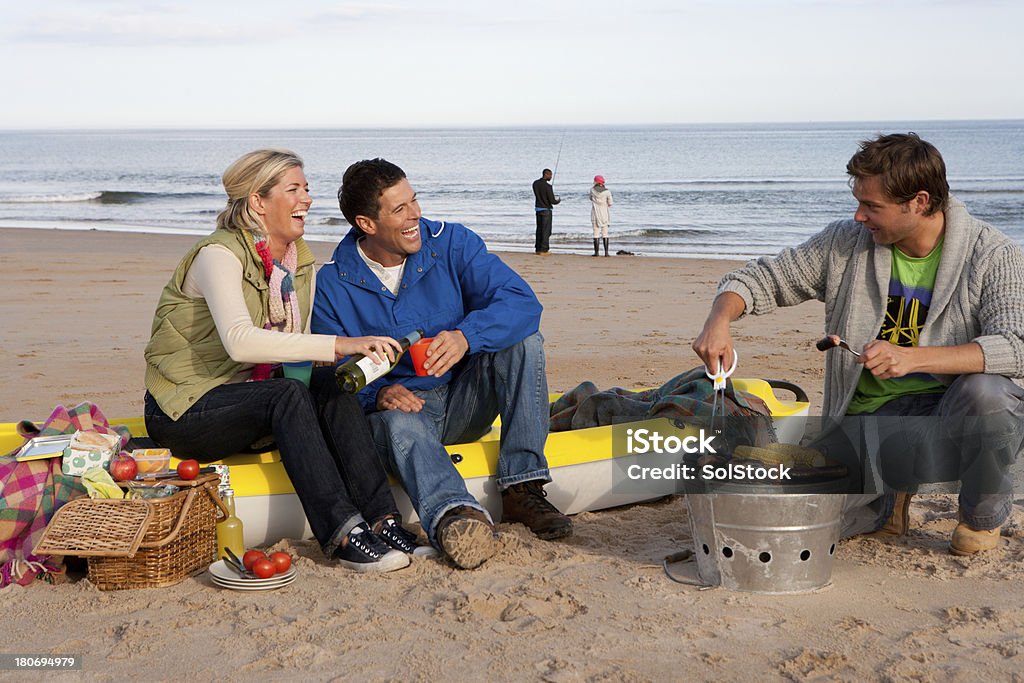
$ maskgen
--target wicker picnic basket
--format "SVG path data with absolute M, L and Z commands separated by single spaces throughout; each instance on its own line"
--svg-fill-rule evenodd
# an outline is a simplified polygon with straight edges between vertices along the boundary
M 101 590 L 113 590 L 170 586 L 206 569 L 216 558 L 216 524 L 228 515 L 218 495 L 219 475 L 211 474 L 190 481 L 172 480 L 183 489 L 170 497 L 139 500 L 111 500 L 80 498 L 66 504 L 53 517 L 35 551 L 36 555 L 74 555 L 88 558 L 88 579 Z

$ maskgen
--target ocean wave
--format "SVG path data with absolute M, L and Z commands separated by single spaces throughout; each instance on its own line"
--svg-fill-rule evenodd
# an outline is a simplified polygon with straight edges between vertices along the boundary
M 190 192 L 174 193 L 132 191 L 102 191 L 93 201 L 103 204 L 133 204 L 151 201 L 169 199 L 187 199 L 206 198 L 212 196 L 218 196 L 207 193 Z
M 616 232 L 621 236 L 642 237 L 656 238 L 700 236 L 706 236 L 716 231 L 712 228 L 689 227 L 685 228 L 651 228 L 629 229 Z
M 660 180 L 622 181 L 623 186 L 655 187 L 676 185 L 693 187 L 698 186 L 716 185 L 757 186 L 822 186 L 831 187 L 844 185 L 846 181 L 839 179 L 806 177 L 776 178 L 763 178 L 753 177 L 749 178 L 727 177 L 705 177 L 699 178 Z
M 160 192 L 125 191 L 107 191 L 49 194 L 19 195 L 0 197 L 0 204 L 37 204 L 70 203 L 133 204 L 161 200 L 183 200 L 208 198 L 215 195 L 198 192 L 166 193 Z
M 59 194 L 53 195 L 29 195 L 5 197 L 0 198 L 0 203 L 7 204 L 52 203 L 68 203 L 93 201 L 99 199 L 102 193 L 98 192 L 86 192 L 82 193 Z
M 969 195 L 980 195 L 1003 194 L 1015 195 L 1020 194 L 1024 194 L 1024 188 L 1016 187 L 973 188 L 961 187 L 959 188 L 952 188 L 951 190 L 956 196 Z
M 329 216 L 321 219 L 316 223 L 320 225 L 335 226 L 348 226 L 347 220 L 343 218 Z

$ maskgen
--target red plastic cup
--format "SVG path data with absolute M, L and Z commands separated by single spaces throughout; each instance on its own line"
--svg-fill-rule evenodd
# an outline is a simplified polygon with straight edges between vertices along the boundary
M 421 339 L 409 347 L 409 352 L 415 371 L 418 376 L 428 376 L 428 371 L 422 366 L 427 357 L 426 354 L 427 349 L 433 340 L 433 337 Z

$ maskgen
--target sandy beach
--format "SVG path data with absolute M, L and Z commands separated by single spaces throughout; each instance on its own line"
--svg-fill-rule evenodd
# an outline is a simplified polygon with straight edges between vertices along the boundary
M 4 642 L 0 653 L 84 655 L 83 671 L 65 678 L 112 681 L 142 675 L 155 679 L 350 680 L 639 681 L 748 679 L 933 681 L 1020 680 L 1024 665 L 1024 532 L 1020 492 L 1001 549 L 973 559 L 953 557 L 945 550 L 956 519 L 955 496 L 937 494 L 914 498 L 911 534 L 894 543 L 859 537 L 839 544 L 830 586 L 806 595 L 772 596 L 689 587 L 671 582 L 662 574 L 661 559 L 692 544 L 683 498 L 577 515 L 575 535 L 565 542 L 540 542 L 519 526 L 502 525 L 502 551 L 476 571 L 459 571 L 440 561 L 419 559 L 405 570 L 382 576 L 360 576 L 328 564 L 313 541 L 287 538 L 273 546 L 296 554 L 299 580 L 282 590 L 252 593 L 223 591 L 202 574 L 167 589 L 101 592 L 85 580 L 58 586 L 41 584 L 0 590 Z M 0 303 L 0 422 L 43 418 L 58 403 L 96 402 L 112 419 L 142 414 L 143 352 L 158 294 L 193 237 L 86 231 L 0 229 L 0 265 L 16 282 Z M 699 364 L 689 345 L 703 323 L 717 280 L 737 262 L 636 257 L 599 258 L 555 253 L 549 257 L 512 253 L 501 256 L 533 286 L 542 302 L 550 389 L 563 392 L 588 379 L 601 387 L 646 388 Z M 734 328 L 741 359 L 737 376 L 785 379 L 801 385 L 812 399 L 812 414 L 821 414 L 823 359 L 813 344 L 823 333 L 821 304 L 812 302 L 762 318 L 743 319 Z M 311 243 L 319 261 L 328 259 L 335 244 Z M 23 675 L 0 671 L 0 680 L 26 680 Z

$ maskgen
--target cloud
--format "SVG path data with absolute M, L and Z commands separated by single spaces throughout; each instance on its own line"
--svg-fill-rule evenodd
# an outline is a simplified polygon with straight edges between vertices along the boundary
M 309 20 L 316 25 L 328 23 L 343 24 L 365 21 L 385 17 L 407 16 L 411 10 L 395 5 L 372 3 L 348 3 L 338 6 L 316 13 Z
M 289 27 L 278 25 L 255 26 L 251 20 L 241 21 L 208 17 L 202 20 L 167 9 L 150 7 L 143 11 L 131 10 L 103 15 L 95 13 L 79 14 L 41 15 L 29 18 L 20 28 L 11 32 L 11 38 L 20 42 L 72 45 L 137 47 L 142 46 L 197 46 L 253 43 L 289 37 L 294 33 Z
M 195 6 L 151 5 L 141 8 L 134 3 L 115 2 L 96 3 L 87 14 L 79 5 L 48 8 L 43 13 L 31 12 L 7 25 L 5 33 L 10 41 L 53 45 L 133 47 L 208 46 L 273 43 L 306 37 L 319 29 L 383 19 L 396 19 L 399 25 L 407 25 L 414 14 L 421 19 L 431 13 L 395 4 L 348 3 L 301 14 L 290 11 L 287 6 L 273 5 L 257 0 L 246 9 L 214 4 L 207 9 Z

